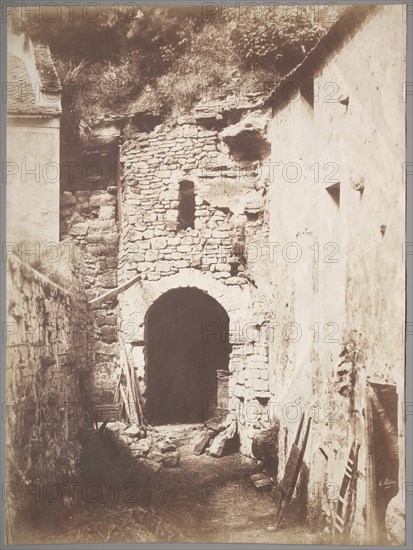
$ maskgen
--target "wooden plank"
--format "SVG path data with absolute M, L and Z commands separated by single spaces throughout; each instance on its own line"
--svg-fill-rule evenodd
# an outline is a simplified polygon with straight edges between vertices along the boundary
M 118 296 L 122 292 L 126 291 L 134 284 L 142 278 L 140 274 L 134 277 L 116 288 L 110 290 L 104 294 L 93 299 L 89 302 L 90 308 L 94 309 L 101 306 L 106 300 L 112 299 Z
M 130 374 L 129 367 L 127 361 L 126 352 L 125 347 L 123 341 L 121 341 L 121 351 L 120 358 L 121 366 L 126 376 L 126 393 L 129 404 L 130 422 L 136 425 L 139 421 L 138 416 L 136 408 L 136 404 L 133 392 Z
M 119 374 L 115 391 L 114 396 L 114 404 L 115 404 L 119 402 L 120 394 L 120 390 L 119 388 L 121 383 L 122 373 L 122 368 L 119 368 Z
M 299 424 L 295 440 L 291 448 L 290 454 L 286 465 L 283 479 L 280 485 L 276 514 L 275 531 L 277 529 L 283 517 L 285 509 L 288 503 L 292 498 L 296 485 L 301 468 L 308 440 L 311 423 L 311 417 L 308 418 L 306 430 L 301 448 L 298 445 L 299 440 L 302 430 L 304 419 L 304 415 L 303 413 Z
M 126 361 L 126 367 L 129 374 L 129 378 L 131 390 L 135 407 L 136 414 L 138 423 L 142 425 L 142 418 L 140 412 L 140 404 L 138 400 L 138 397 L 136 385 L 136 379 L 133 365 L 129 357 L 124 341 L 122 339 L 122 346 Z
M 131 422 L 131 418 L 130 405 L 126 394 L 124 388 L 121 383 L 121 385 L 119 387 L 120 394 L 124 404 L 128 422 L 132 423 Z
M 142 395 L 140 389 L 139 381 L 136 378 L 135 367 L 132 355 L 129 359 L 129 357 L 125 348 L 125 352 L 129 362 L 130 360 L 131 370 L 131 376 L 132 374 L 135 390 L 137 410 L 141 425 L 149 425 L 144 415 L 143 410 L 142 399 Z

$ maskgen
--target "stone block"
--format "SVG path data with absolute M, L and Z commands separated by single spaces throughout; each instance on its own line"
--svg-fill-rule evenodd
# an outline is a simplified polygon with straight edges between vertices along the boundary
M 96 284 L 101 286 L 104 288 L 115 288 L 117 284 L 117 277 L 116 272 L 109 272 L 101 275 L 97 277 L 96 282 Z
M 101 206 L 99 210 L 99 219 L 104 220 L 111 220 L 113 224 L 114 222 L 115 224 L 115 216 L 116 212 L 115 210 L 115 206 L 110 205 L 108 206 Z
M 140 439 L 140 440 L 132 442 L 130 446 L 131 451 L 135 451 L 143 453 L 145 456 L 150 450 L 150 444 L 148 440 L 146 439 Z
M 85 236 L 87 233 L 89 229 L 89 223 L 83 222 L 85 223 L 77 223 L 70 227 L 68 231 L 68 234 L 72 236 Z
M 145 212 L 143 219 L 145 222 L 146 223 L 155 222 L 157 219 L 157 214 L 153 211 L 148 211 L 150 212 Z
M 164 455 L 160 452 L 154 449 L 151 449 L 147 456 L 148 459 L 155 462 L 162 463 L 164 458 Z
M 157 177 L 162 178 L 171 178 L 172 176 L 172 171 L 170 170 L 158 170 L 157 173 Z
M 151 248 L 154 250 L 160 250 L 166 248 L 167 248 L 167 239 L 163 237 L 154 237 L 151 241 Z
M 215 433 L 215 434 L 219 433 L 223 431 L 228 427 L 228 423 L 226 422 L 226 418 L 224 415 L 220 415 L 212 418 L 208 420 L 204 423 L 204 426 L 209 430 Z
M 184 115 L 177 118 L 177 124 L 180 125 L 188 124 L 191 125 L 196 125 L 197 123 L 194 117 L 189 115 Z
M 167 261 L 159 261 L 157 262 L 156 263 L 156 271 L 158 271 L 161 273 L 167 273 L 171 271 L 172 267 L 172 266 L 171 262 Z
M 132 449 L 131 447 L 131 453 L 134 458 L 139 458 L 144 457 L 146 456 L 146 452 L 144 450 L 140 449 Z
M 101 329 L 101 338 L 103 342 L 110 343 L 117 341 L 117 331 L 116 327 L 112 327 L 104 326 Z
M 115 422 L 109 422 L 106 427 L 108 431 L 112 432 L 113 435 L 118 436 L 124 433 L 125 428 L 125 424 L 123 422 L 117 421 Z
M 168 452 L 162 455 L 162 465 L 166 468 L 179 466 L 180 462 L 181 456 L 180 452 L 177 450 L 178 451 Z
M 151 281 L 155 281 L 160 280 L 161 276 L 159 273 L 147 273 L 147 280 Z
M 133 439 L 129 436 L 128 436 L 123 433 L 124 434 L 119 435 L 119 441 L 125 446 L 129 446 L 133 441 Z
M 252 452 L 255 458 L 262 461 L 265 467 L 274 475 L 276 475 L 278 466 L 278 452 L 279 430 L 279 425 L 277 421 L 271 428 L 260 431 L 254 434 L 252 444 Z
M 141 458 L 140 461 L 143 464 L 149 469 L 154 472 L 156 473 L 157 472 L 161 469 L 162 465 L 161 463 L 150 460 L 145 458 Z
M 240 277 L 231 277 L 226 280 L 226 284 L 229 285 L 238 285 L 245 284 L 246 280 Z
M 77 202 L 75 198 L 71 192 L 65 191 L 61 194 L 61 198 L 60 202 L 61 206 L 74 206 L 78 203 Z
M 76 199 L 78 203 L 82 204 L 89 203 L 89 200 L 91 193 L 90 191 L 76 191 L 75 194 Z
M 193 248 L 192 246 L 188 245 L 179 245 L 177 248 L 178 252 L 181 252 L 187 254 L 192 252 Z
M 252 387 L 255 391 L 262 392 L 268 392 L 269 390 L 269 382 L 268 380 L 258 379 L 253 379 L 252 382 Z
M 207 430 L 205 430 L 196 435 L 192 442 L 193 446 L 193 453 L 196 455 L 200 455 L 205 452 L 206 448 L 208 447 L 209 443 L 213 436 L 211 431 Z
M 223 263 L 217 263 L 214 270 L 224 272 L 229 272 L 231 271 L 231 267 L 229 264 Z
M 179 237 L 168 237 L 167 242 L 169 247 L 170 246 L 178 246 L 180 244 L 181 240 Z
M 155 269 L 154 264 L 151 262 L 141 262 L 139 266 L 139 270 L 144 273 L 145 272 L 150 271 L 154 271 Z
M 148 262 L 153 262 L 158 260 L 159 254 L 158 250 L 155 250 L 151 249 L 145 252 L 145 261 Z
M 178 215 L 178 210 L 176 210 L 171 208 L 167 210 L 164 215 L 164 219 L 167 221 L 177 221 Z
M 174 267 L 181 269 L 183 269 L 189 267 L 189 261 L 187 260 L 178 260 L 173 263 Z
M 214 272 L 213 274 L 214 278 L 219 279 L 229 279 L 227 278 L 231 277 L 230 273 L 226 272 Z
M 250 479 L 257 488 L 262 488 L 269 487 L 273 485 L 273 481 L 271 477 L 269 475 L 262 472 L 262 473 L 253 474 Z
M 176 445 L 166 441 L 163 441 L 158 444 L 158 447 L 161 453 L 166 453 L 173 452 L 177 450 Z
M 112 205 L 116 205 L 116 197 L 108 193 L 104 192 L 105 193 L 95 194 L 91 195 L 90 200 L 90 206 L 92 207 L 96 207 Z
M 138 425 L 140 424 L 132 424 L 132 426 L 130 426 L 123 432 L 124 434 L 129 436 L 130 437 L 142 437 L 142 428 Z
M 152 229 L 148 229 L 144 231 L 143 234 L 144 239 L 150 239 L 154 237 L 154 231 Z
M 237 427 L 236 422 L 232 422 L 226 429 L 218 434 L 214 439 L 211 445 L 208 449 L 207 454 L 214 457 L 220 457 L 227 453 L 232 447 L 231 443 L 233 443 L 237 432 Z

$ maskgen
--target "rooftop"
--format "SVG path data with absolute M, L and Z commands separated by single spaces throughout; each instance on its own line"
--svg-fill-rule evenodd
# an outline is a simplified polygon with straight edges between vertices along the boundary
M 38 116 L 55 116 L 61 114 L 61 85 L 48 46 L 38 41 L 34 42 L 29 41 L 24 48 L 13 47 L 9 48 L 8 57 L 7 84 L 7 111 L 9 115 Z

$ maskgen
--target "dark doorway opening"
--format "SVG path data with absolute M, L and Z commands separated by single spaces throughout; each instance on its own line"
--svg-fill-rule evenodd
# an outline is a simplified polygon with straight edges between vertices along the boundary
M 171 290 L 162 295 L 149 309 L 146 317 L 147 367 L 146 415 L 149 422 L 154 425 L 203 422 L 213 414 L 217 401 L 218 384 L 217 379 L 217 371 L 227 371 L 231 346 L 228 342 L 229 318 L 223 307 L 206 293 L 195 288 L 188 287 Z

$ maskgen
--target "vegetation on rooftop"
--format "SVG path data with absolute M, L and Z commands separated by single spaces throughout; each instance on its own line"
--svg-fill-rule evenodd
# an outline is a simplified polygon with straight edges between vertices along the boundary
M 83 8 L 67 8 L 56 22 L 39 17 L 23 20 L 16 14 L 13 21 L 15 29 L 41 38 L 49 43 L 64 90 L 65 117 L 70 124 L 74 138 L 85 137 L 98 117 L 144 111 L 158 112 L 164 119 L 190 112 L 191 108 L 201 100 L 231 96 L 241 96 L 251 92 L 267 92 L 275 86 L 280 77 L 297 65 L 320 38 L 327 26 L 326 21 L 317 20 L 310 8 L 298 7 L 256 6 L 252 7 L 232 6 L 211 14 L 204 13 L 202 6 L 168 7 L 118 7 L 101 7 L 99 12 L 85 12 Z

